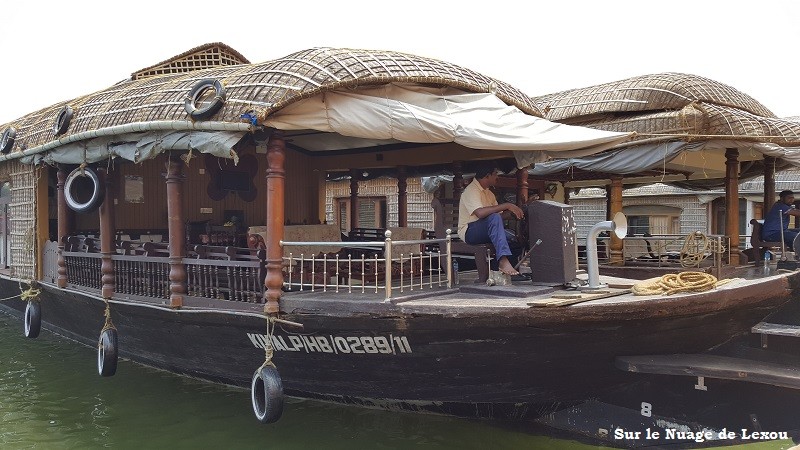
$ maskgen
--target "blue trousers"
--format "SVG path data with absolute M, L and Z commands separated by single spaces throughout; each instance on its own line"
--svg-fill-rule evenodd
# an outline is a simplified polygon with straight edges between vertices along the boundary
M 471 245 L 491 243 L 495 249 L 496 258 L 498 261 L 504 256 L 508 257 L 512 255 L 507 239 L 502 218 L 499 213 L 494 213 L 469 224 L 465 236 L 465 242 Z
M 800 234 L 800 230 L 796 229 L 786 229 L 783 233 L 784 237 L 784 241 L 788 248 L 792 249 L 793 244 L 796 237 Z M 781 235 L 780 231 L 773 234 L 762 236 L 763 241 L 779 242 Z

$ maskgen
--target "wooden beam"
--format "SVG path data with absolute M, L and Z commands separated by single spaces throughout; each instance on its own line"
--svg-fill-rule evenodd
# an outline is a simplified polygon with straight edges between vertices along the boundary
M 614 216 L 617 212 L 622 212 L 622 191 L 623 189 L 622 176 L 616 175 L 611 178 L 608 201 L 609 201 L 608 220 L 612 220 Z M 624 265 L 623 242 L 612 231 L 610 243 L 610 264 L 615 265 Z
M 184 186 L 183 162 L 176 154 L 170 153 L 167 158 L 166 164 L 166 183 L 169 244 L 169 261 L 170 269 L 169 273 L 170 287 L 170 308 L 182 308 L 187 289 L 187 273 L 183 260 L 185 256 L 186 238 L 186 221 L 184 215 L 183 184 Z
M 359 187 L 358 183 L 361 177 L 359 170 L 355 169 L 351 169 L 350 173 L 351 177 L 350 182 L 350 230 L 358 228 L 358 193 Z
M 463 170 L 462 161 L 454 161 L 452 165 L 453 177 L 453 197 L 457 205 L 460 200 L 461 193 L 464 189 Z
M 116 236 L 114 214 L 114 188 L 115 172 L 107 168 L 99 168 L 98 173 L 100 178 L 100 182 L 105 184 L 105 194 L 104 199 L 99 209 L 100 233 L 101 255 L 102 259 L 101 266 L 101 293 L 104 299 L 112 298 L 115 290 L 115 276 L 113 262 L 111 258 L 116 249 L 115 240 Z
M 283 252 L 280 243 L 284 235 L 285 199 L 284 193 L 285 185 L 285 165 L 286 153 L 285 142 L 282 135 L 279 131 L 274 131 L 270 137 L 267 146 L 267 161 L 268 165 L 266 179 L 267 188 L 266 237 L 265 243 L 267 258 L 266 265 L 267 273 L 265 279 L 265 302 L 264 311 L 269 314 L 277 314 L 280 309 L 281 288 L 283 284 L 282 263 Z
M 726 195 L 725 199 L 726 203 L 726 234 L 729 238 L 730 252 L 730 259 L 729 264 L 734 265 L 739 265 L 739 253 L 738 249 L 739 245 L 739 194 L 738 190 L 739 178 L 739 172 L 738 149 L 734 148 L 728 148 L 725 153 L 726 161 L 725 189 Z
M 529 187 L 528 180 L 528 167 L 517 170 L 516 175 L 516 190 L 517 205 L 521 207 L 527 203 L 528 197 L 528 191 Z
M 73 222 L 71 218 L 72 213 L 67 204 L 64 190 L 67 174 L 63 165 L 59 164 L 57 172 L 57 223 L 58 254 L 57 263 L 58 267 L 57 272 L 57 285 L 61 288 L 66 288 L 68 279 L 65 260 L 63 254 L 65 247 L 65 240 L 71 233 L 71 225 Z
M 764 156 L 763 160 L 764 164 L 764 203 L 763 205 L 764 215 L 775 202 L 776 189 L 775 182 L 776 158 L 771 156 Z
M 408 220 L 407 185 L 407 166 L 399 166 L 398 169 L 397 183 L 398 189 L 398 227 L 407 227 Z
M 43 279 L 44 272 L 44 268 L 41 262 L 44 261 L 44 249 L 49 237 L 49 222 L 48 173 L 48 166 L 41 165 L 35 168 L 37 172 L 37 185 L 35 189 L 36 199 L 35 205 L 37 205 L 35 223 L 37 224 L 36 231 L 35 259 L 36 263 L 36 275 L 37 279 Z

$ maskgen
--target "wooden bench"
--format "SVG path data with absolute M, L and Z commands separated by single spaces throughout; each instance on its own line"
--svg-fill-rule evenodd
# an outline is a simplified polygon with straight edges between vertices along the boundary
M 761 235 L 763 224 L 763 220 L 753 219 L 750 222 L 752 228 L 750 242 L 751 246 L 756 250 L 754 254 L 756 262 L 763 261 L 764 254 L 768 250 L 782 247 L 781 242 L 769 241 L 763 241 Z
M 452 199 L 444 199 L 434 198 L 431 203 L 434 213 L 434 227 L 435 237 L 438 239 L 446 238 L 446 230 L 450 229 L 454 234 L 457 230 L 458 226 L 458 204 Z M 493 251 L 492 246 L 487 244 L 475 245 L 470 245 L 456 238 L 451 241 L 451 250 L 452 254 L 467 255 L 474 258 L 478 276 L 477 283 L 484 283 L 488 279 L 490 270 L 489 259 Z

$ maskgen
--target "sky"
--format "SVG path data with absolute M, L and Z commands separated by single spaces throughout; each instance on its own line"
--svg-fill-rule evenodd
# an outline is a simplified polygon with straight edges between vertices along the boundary
M 800 40 L 800 0 L 688 0 L 588 1 L 568 0 L 488 1 L 404 0 L 399 2 L 327 0 L 239 2 L 232 1 L 136 0 L 127 2 L 99 1 L 9 0 L 0 9 L 1 82 L 0 125 L 52 104 L 98 91 L 129 77 L 131 73 L 208 42 L 222 42 L 236 49 L 252 62 L 263 62 L 313 47 L 343 47 L 399 51 L 449 61 L 511 84 L 526 93 L 535 96 L 652 73 L 681 72 L 704 76 L 730 85 L 754 97 L 780 117 L 800 116 L 800 64 L 797 57 Z

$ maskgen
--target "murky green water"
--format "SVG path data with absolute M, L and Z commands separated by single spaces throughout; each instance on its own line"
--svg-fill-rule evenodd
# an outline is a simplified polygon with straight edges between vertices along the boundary
M 426 415 L 380 411 L 310 401 L 288 400 L 281 421 L 272 425 L 259 425 L 252 415 L 247 391 L 202 382 L 151 369 L 121 360 L 116 376 L 103 379 L 96 374 L 96 354 L 93 350 L 44 331 L 37 339 L 24 339 L 20 321 L 0 313 L 0 449 L 181 448 L 202 449 L 216 448 L 323 449 L 544 449 L 580 449 L 599 448 L 569 440 L 549 437 L 482 422 Z M 773 442 L 747 448 L 786 449 L 792 445 L 787 442 Z

